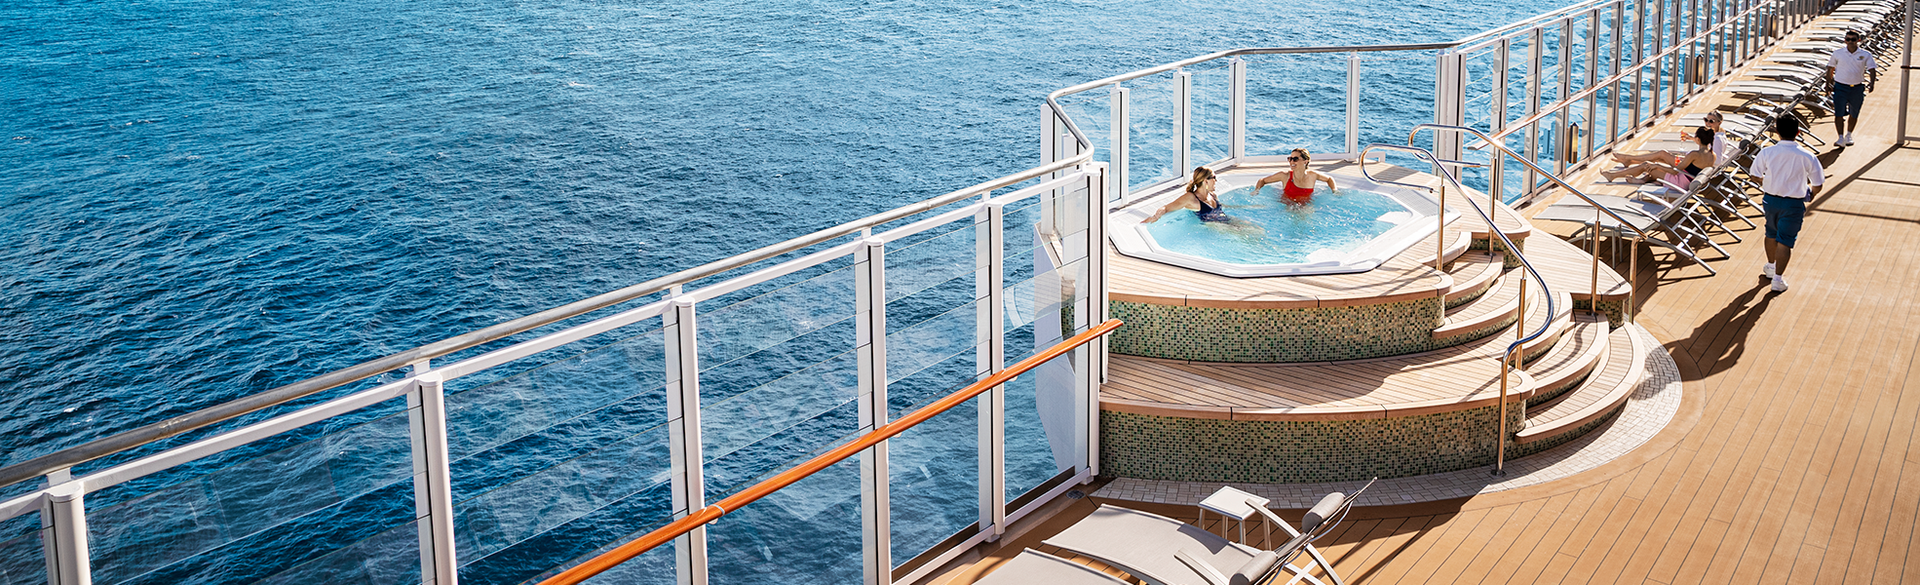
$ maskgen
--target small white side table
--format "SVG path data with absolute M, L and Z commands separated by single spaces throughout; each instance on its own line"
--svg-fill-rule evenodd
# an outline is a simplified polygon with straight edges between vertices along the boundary
M 1234 520 L 1239 524 L 1240 542 L 1245 545 L 1246 537 L 1245 521 L 1256 514 L 1262 516 L 1264 531 L 1263 538 L 1270 540 L 1271 530 L 1271 522 L 1265 520 L 1265 516 L 1258 513 L 1253 506 L 1264 506 L 1269 503 L 1269 499 L 1253 495 L 1229 486 L 1224 486 L 1198 504 L 1198 523 L 1204 530 L 1204 518 L 1207 512 L 1212 512 Z

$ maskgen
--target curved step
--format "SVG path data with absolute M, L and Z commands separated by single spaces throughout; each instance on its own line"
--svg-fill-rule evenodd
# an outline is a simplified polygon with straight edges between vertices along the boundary
M 1534 409 L 1544 408 L 1541 403 L 1556 398 L 1589 375 L 1607 354 L 1608 324 L 1606 315 L 1585 311 L 1572 314 L 1568 328 L 1552 351 L 1530 362 L 1527 367 L 1538 383 L 1534 397 Z
M 1524 444 L 1562 437 L 1615 412 L 1623 405 L 1645 375 L 1644 349 L 1627 328 L 1611 332 L 1607 340 L 1607 356 L 1599 372 L 1575 389 L 1530 411 L 1525 427 L 1515 436 L 1515 443 Z
M 1453 280 L 1452 285 L 1444 295 L 1445 307 L 1450 308 L 1458 307 L 1478 297 L 1488 291 L 1501 275 L 1504 262 L 1503 255 L 1481 251 L 1475 251 L 1462 254 L 1453 260 L 1448 272 Z
M 1523 348 L 1521 354 L 1523 361 L 1530 361 L 1542 356 L 1555 347 L 1565 332 L 1572 326 L 1573 304 L 1572 295 L 1564 291 L 1556 291 L 1550 325 L 1544 334 L 1527 343 Z M 1538 301 L 1543 290 L 1530 282 L 1527 313 L 1524 330 L 1530 332 L 1536 328 L 1541 319 L 1545 318 L 1546 305 Z
M 1499 275 L 1486 292 L 1468 302 L 1446 310 L 1442 325 L 1433 331 L 1433 339 L 1443 339 L 1461 336 L 1476 332 L 1485 333 L 1488 328 L 1510 321 L 1518 310 L 1519 277 L 1504 273 Z

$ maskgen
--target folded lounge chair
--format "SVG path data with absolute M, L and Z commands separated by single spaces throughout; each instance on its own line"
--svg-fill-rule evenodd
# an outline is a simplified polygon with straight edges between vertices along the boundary
M 1324 583 L 1308 573 L 1317 564 L 1334 585 L 1346 585 L 1326 559 L 1310 544 L 1342 519 L 1364 487 L 1351 496 L 1336 493 L 1326 496 L 1304 516 L 1298 531 L 1262 506 L 1253 506 L 1271 522 L 1280 525 L 1292 538 L 1269 552 L 1236 543 L 1192 525 L 1155 514 L 1107 505 L 1043 543 L 1106 563 L 1152 585 L 1250 585 L 1264 583 L 1283 570 L 1293 573 L 1294 578 L 1319 585 Z M 1305 551 L 1314 562 L 1305 566 L 1293 566 L 1292 559 Z

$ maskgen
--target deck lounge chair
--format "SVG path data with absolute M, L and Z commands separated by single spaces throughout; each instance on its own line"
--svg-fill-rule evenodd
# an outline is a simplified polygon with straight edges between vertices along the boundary
M 1250 585 L 1264 583 L 1284 570 L 1297 579 L 1324 585 L 1309 572 L 1317 564 L 1334 585 L 1346 585 L 1328 561 L 1312 545 L 1312 541 L 1325 534 L 1342 519 L 1364 487 L 1351 496 L 1331 493 L 1305 515 L 1298 531 L 1261 505 L 1253 507 L 1292 536 L 1287 542 L 1268 552 L 1237 543 L 1192 525 L 1155 514 L 1108 505 L 1043 543 L 1109 564 L 1152 585 Z M 1302 552 L 1307 552 L 1313 563 L 1296 567 L 1291 561 Z
M 1691 227 L 1661 219 L 1671 208 L 1649 201 L 1633 201 L 1615 197 L 1594 196 L 1595 201 L 1605 206 L 1634 228 L 1650 235 L 1643 240 L 1650 245 L 1665 248 L 1686 259 L 1693 261 L 1713 274 L 1718 272 L 1700 257 L 1693 247 L 1694 242 L 1704 243 L 1725 255 L 1725 251 Z M 1583 201 L 1576 203 L 1562 203 L 1546 207 L 1529 219 L 1534 222 L 1557 222 L 1577 224 L 1583 227 L 1568 239 L 1575 242 L 1610 235 L 1618 236 L 1626 234 L 1627 228 L 1612 217 L 1599 213 Z
M 1001 565 L 984 577 L 974 582 L 977 585 L 1128 585 L 1126 582 L 1086 566 L 1030 549 L 1026 549 L 1009 561 Z

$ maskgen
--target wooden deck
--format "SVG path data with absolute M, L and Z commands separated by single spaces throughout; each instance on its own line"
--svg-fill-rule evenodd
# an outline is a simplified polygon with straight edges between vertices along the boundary
M 1771 295 L 1758 275 L 1763 261 L 1760 232 L 1735 223 L 1745 242 L 1719 238 L 1733 258 L 1709 262 L 1722 273 L 1715 278 L 1696 266 L 1643 251 L 1634 289 L 1643 307 L 1638 322 L 1665 343 L 1685 377 L 1682 412 L 1654 440 L 1622 458 L 1562 481 L 1459 500 L 1358 510 L 1321 545 L 1349 583 L 1920 583 L 1920 541 L 1914 531 L 1920 504 L 1920 381 L 1920 293 L 1920 148 L 1893 146 L 1897 76 L 1878 91 L 1870 94 L 1854 147 L 1821 152 L 1828 169 L 1827 191 L 1814 200 L 1789 271 L 1790 292 Z M 1062 502 L 1059 513 L 980 552 L 976 562 L 933 582 L 967 583 L 999 562 L 1093 510 L 1093 499 Z M 1164 506 L 1150 510 L 1192 520 L 1191 507 Z M 1831 140 L 1831 121 L 1821 118 L 1810 130 Z

